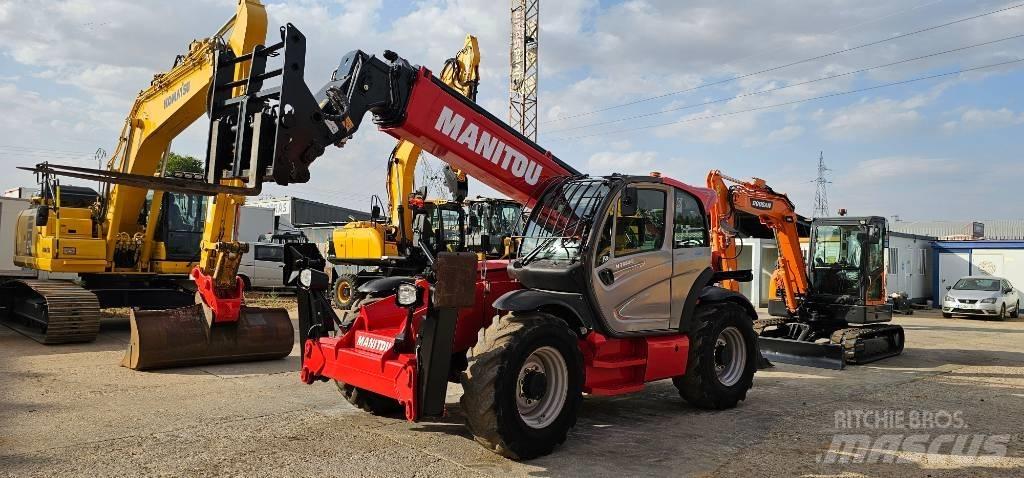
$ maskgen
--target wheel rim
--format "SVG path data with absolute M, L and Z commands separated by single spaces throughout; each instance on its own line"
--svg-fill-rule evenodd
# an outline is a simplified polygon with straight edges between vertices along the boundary
M 336 295 L 338 302 L 343 304 L 348 303 L 351 299 L 351 285 L 346 281 L 339 283 L 336 291 Z
M 722 330 L 716 340 L 714 351 L 714 361 L 717 378 L 722 385 L 729 386 L 735 385 L 741 378 L 746 367 L 747 357 L 747 351 L 744 338 L 739 329 L 733 326 L 729 326 Z
M 519 414 L 525 424 L 534 429 L 544 428 L 552 423 L 559 415 L 563 407 L 568 391 L 569 372 L 565 360 L 557 350 L 548 345 L 534 350 L 524 362 L 518 374 L 516 385 L 516 403 Z

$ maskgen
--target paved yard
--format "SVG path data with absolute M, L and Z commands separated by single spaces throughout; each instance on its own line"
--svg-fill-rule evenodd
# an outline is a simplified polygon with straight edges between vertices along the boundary
M 525 463 L 510 462 L 479 447 L 463 430 L 457 385 L 449 388 L 449 417 L 440 421 L 414 424 L 366 415 L 345 403 L 331 384 L 302 385 L 297 379 L 297 355 L 280 361 L 190 368 L 148 373 L 133 372 L 117 365 L 128 336 L 126 320 L 106 320 L 99 340 L 93 344 L 44 347 L 0 326 L 0 475 L 76 476 L 203 475 L 292 476 L 669 476 L 1022 476 L 1024 472 L 1024 319 L 1004 322 L 941 318 L 931 312 L 896 319 L 909 330 L 905 355 L 839 372 L 784 365 L 759 373 L 747 401 L 734 411 L 708 412 L 687 407 L 668 380 L 652 384 L 642 393 L 621 398 L 585 398 L 579 423 L 567 443 L 550 456 Z M 867 449 L 900 450 L 898 463 L 888 453 L 865 458 L 863 446 L 827 453 L 836 435 L 868 440 Z M 925 435 L 919 450 L 903 442 L 909 435 Z M 911 429 L 895 427 L 897 415 L 905 426 L 915 417 Z M 926 452 L 938 440 L 938 454 Z

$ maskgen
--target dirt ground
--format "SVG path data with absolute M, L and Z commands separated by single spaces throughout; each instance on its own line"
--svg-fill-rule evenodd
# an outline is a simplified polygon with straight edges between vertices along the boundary
M 711 412 L 688 407 L 668 380 L 651 384 L 642 393 L 614 398 L 586 397 L 578 423 L 567 442 L 551 456 L 523 463 L 506 460 L 479 447 L 463 429 L 458 386 L 449 386 L 449 417 L 421 424 L 370 416 L 346 404 L 332 384 L 303 385 L 298 381 L 296 352 L 283 361 L 186 368 L 141 374 L 117 366 L 128 337 L 126 319 L 105 318 L 99 340 L 92 344 L 45 347 L 0 325 L 0 476 L 197 476 L 220 475 L 275 476 L 729 476 L 923 476 L 1024 476 L 1024 319 L 1001 322 L 942 318 L 929 311 L 896 320 L 908 330 L 906 354 L 870 365 L 835 371 L 783 365 L 759 372 L 747 400 L 734 410 Z M 844 440 L 867 440 L 844 449 Z

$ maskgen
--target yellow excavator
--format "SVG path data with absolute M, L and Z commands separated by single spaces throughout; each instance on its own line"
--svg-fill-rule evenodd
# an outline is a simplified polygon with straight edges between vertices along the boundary
M 131 341 L 124 364 L 133 368 L 180 363 L 205 355 L 204 361 L 282 357 L 292 350 L 293 330 L 286 312 L 279 309 L 251 311 L 241 306 L 236 274 L 245 246 L 236 241 L 237 211 L 245 197 L 220 193 L 207 202 L 201 195 L 185 194 L 191 184 L 202 183 L 202 175 L 175 175 L 168 177 L 162 170 L 172 139 L 203 115 L 212 96 L 215 62 L 235 61 L 235 80 L 245 73 L 252 50 L 266 40 L 267 15 L 259 0 L 238 0 L 237 12 L 214 36 L 192 42 L 187 53 L 177 58 L 172 69 L 154 77 L 151 86 L 139 93 L 124 125 L 119 144 L 105 171 L 44 164 L 34 168 L 41 183 L 41 194 L 17 220 L 15 264 L 40 271 L 39 280 L 9 280 L 0 284 L 0 295 L 8 302 L 6 322 L 17 330 L 45 344 L 93 341 L 99 331 L 100 307 L 133 307 Z M 100 193 L 89 188 L 61 185 L 56 175 L 106 181 Z M 153 320 L 153 313 L 134 309 L 163 309 L 188 305 L 171 316 Z M 189 314 L 205 318 L 205 327 L 190 327 Z M 51 279 L 61 273 L 77 274 L 77 281 Z M 153 343 L 150 357 L 140 351 L 139 342 Z M 202 337 L 202 346 L 179 348 L 198 336 Z M 227 83 L 236 91 L 245 91 L 246 82 Z M 117 177 L 135 177 L 132 181 L 114 182 Z M 159 179 L 170 179 L 170 188 Z
M 426 239 L 446 248 L 468 249 L 491 256 L 498 248 L 491 245 L 508 238 L 516 221 L 504 220 L 519 217 L 523 206 L 511 200 L 478 197 L 464 202 L 467 192 L 467 178 L 464 172 L 444 166 L 445 183 L 453 196 L 452 200 L 428 199 L 424 192 L 414 191 L 414 177 L 422 149 L 411 142 L 401 140 L 393 150 L 388 161 L 387 182 L 388 215 L 382 215 L 383 204 L 375 197 L 371 204 L 371 220 L 349 223 L 333 231 L 331 263 L 373 267 L 376 271 L 339 275 L 333 282 L 333 304 L 342 310 L 351 308 L 367 291 L 359 292 L 360 285 L 377 278 L 417 274 L 427 266 L 429 262 L 415 242 L 419 240 L 415 224 L 431 224 L 446 237 Z M 463 96 L 475 102 L 479 83 L 480 50 L 476 36 L 467 35 L 462 49 L 445 63 L 440 75 L 441 82 Z

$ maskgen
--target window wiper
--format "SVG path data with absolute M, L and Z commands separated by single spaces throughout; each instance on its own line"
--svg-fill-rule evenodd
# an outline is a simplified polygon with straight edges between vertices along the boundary
M 539 242 L 537 247 L 536 247 L 528 254 L 518 262 L 520 267 L 525 265 L 529 263 L 537 257 L 542 250 L 548 248 L 546 247 L 558 237 L 548 237 L 543 242 Z

